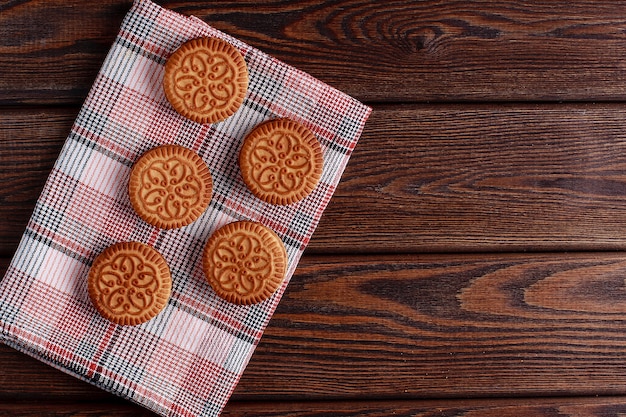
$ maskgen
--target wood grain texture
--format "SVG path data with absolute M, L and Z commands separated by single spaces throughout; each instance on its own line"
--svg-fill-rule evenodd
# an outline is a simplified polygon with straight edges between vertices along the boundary
M 390 252 L 513 251 L 562 250 L 623 250 L 626 220 L 625 131 L 623 106 L 619 105 L 514 105 L 377 106 L 336 192 L 310 247 L 315 250 L 331 247 L 335 251 Z
M 43 1 L 15 1 L 3 2 L 0 6 L 0 25 L 3 34 L 0 38 L 0 104 L 21 104 L 46 103 L 55 105 L 68 102 L 82 103 L 118 31 L 124 15 L 131 5 L 131 1 L 111 1 L 87 2 L 76 0 L 63 0 Z
M 236 401 L 274 401 L 445 398 L 626 395 L 626 303 L 623 296 L 625 289 L 626 256 L 622 253 L 584 253 L 580 254 L 535 254 L 360 256 L 305 256 L 232 397 Z M 0 360 L 3 364 L 0 381 L 0 400 L 39 398 L 71 401 L 102 399 L 108 395 L 6 347 L 0 347 Z
M 403 417 L 557 417 L 598 417 L 621 416 L 626 412 L 626 401 L 623 397 L 601 398 L 581 398 L 533 399 L 448 400 L 378 401 L 324 402 L 289 403 L 232 403 L 224 409 L 223 417 L 319 417 L 323 416 L 360 417 L 386 417 L 390 416 Z
M 235 397 L 255 395 L 274 400 L 289 398 L 461 398 L 495 396 L 510 397 L 548 395 L 616 395 L 626 392 L 626 376 L 623 364 L 626 357 L 626 306 L 624 302 L 626 257 L 622 254 L 593 254 L 427 255 L 304 258 L 235 393 Z M 290 363 L 297 364 L 295 373 Z
M 369 2 L 355 0 L 299 1 L 222 1 L 204 2 L 164 1 L 158 3 L 184 14 L 194 14 L 211 24 L 281 59 L 362 100 L 391 102 L 399 101 L 622 100 L 626 97 L 625 49 L 626 6 L 618 2 L 582 0 L 553 2 L 531 1 L 492 2 L 488 1 L 447 2 L 432 1 L 410 2 L 381 0 Z M 0 6 L 0 24 L 4 35 L 0 39 L 0 103 L 79 103 L 83 100 L 130 4 L 128 0 L 110 0 L 99 2 L 32 0 L 6 3 Z
M 393 415 L 399 417 L 551 417 L 597 417 L 618 416 L 626 412 L 626 399 L 622 397 L 599 398 L 594 396 L 581 398 L 527 399 L 450 400 L 358 401 L 332 402 L 277 402 L 273 403 L 257 402 L 230 402 L 222 412 L 222 417 L 339 417 L 385 417 Z M 12 402 L 0 405 L 0 417 L 37 417 L 44 415 L 51 417 L 122 417 L 131 416 L 145 417 L 157 415 L 131 404 L 92 403 L 84 404 L 51 402 L 47 403 L 29 404 Z
M 56 110 L 45 108 L 34 109 L 0 110 L 0 218 L 11 220 L 0 222 L 0 254 L 6 255 L 14 252 L 28 221 L 47 178 L 58 156 L 78 110 Z
M 494 1 L 220 0 L 201 2 L 177 0 L 157 2 L 181 13 L 195 16 L 375 107 L 338 189 L 223 416 L 296 416 L 601 417 L 626 415 L 626 110 L 626 4 L 616 1 Z M 0 3 L 0 219 L 0 277 L 4 274 L 40 192 L 131 1 L 23 0 Z M 154 416 L 149 412 L 0 344 L 0 416 Z
M 518 104 L 514 105 L 428 105 L 376 106 L 338 188 L 307 250 L 311 253 L 440 252 L 601 250 L 625 250 L 626 243 L 626 110 L 620 104 L 599 104 L 537 105 Z M 78 109 L 0 110 L 0 203 L 0 218 L 11 218 L 12 222 L 0 222 L 0 253 L 7 255 L 14 251 L 47 176 L 59 152 Z

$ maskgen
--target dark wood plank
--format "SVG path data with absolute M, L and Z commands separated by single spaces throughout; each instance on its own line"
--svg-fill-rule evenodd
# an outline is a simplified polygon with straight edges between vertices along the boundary
M 376 107 L 352 159 L 311 243 L 311 250 L 339 252 L 406 252 L 582 250 L 624 250 L 626 234 L 626 113 L 620 104 L 534 105 L 517 105 L 401 106 Z
M 37 1 L 6 1 L 0 7 L 0 25 L 3 35 L 0 39 L 0 104 L 65 103 L 82 103 L 118 31 L 124 15 L 130 7 L 131 1 L 114 0 L 94 2 L 85 2 L 77 0 L 61 1 Z
M 623 253 L 588 254 L 500 255 L 451 255 L 368 257 L 304 257 L 235 394 L 235 398 L 248 398 L 252 395 L 277 400 L 293 398 L 461 398 L 491 396 L 598 395 L 623 395 L 626 391 L 626 376 L 623 364 L 626 354 L 626 304 L 623 297 L 626 258 Z
M 403 417 L 557 417 L 598 417 L 621 416 L 626 412 L 626 400 L 622 397 L 602 398 L 585 397 L 581 398 L 542 398 L 471 400 L 397 401 L 308 402 L 304 403 L 277 402 L 267 403 L 231 403 L 224 410 L 223 417 L 318 417 L 322 416 L 361 417 L 386 417 L 390 416 Z
M 121 402 L 116 397 L 96 387 L 53 368 L 5 345 L 0 344 L 0 356 L 2 364 L 0 371 L 0 404 L 12 401 L 40 401 L 53 402 L 57 400 L 82 402 L 89 401 L 98 401 Z
M 11 220 L 0 222 L 0 253 L 5 255 L 15 250 L 39 195 L 52 168 L 61 150 L 64 141 L 70 130 L 78 109 L 52 110 L 44 108 L 36 110 L 12 110 L 0 112 L 0 218 Z
M 583 254 L 420 255 L 404 256 L 304 257 L 233 396 L 238 401 L 274 401 L 504 397 L 626 395 L 626 303 L 623 296 L 626 259 L 625 253 L 590 253 Z M 90 401 L 108 395 L 3 346 L 0 350 L 0 400 L 41 398 Z
M 399 417 L 436 416 L 459 417 L 598 417 L 619 416 L 626 412 L 626 399 L 622 397 L 599 398 L 595 397 L 576 398 L 497 399 L 479 400 L 432 400 L 374 401 L 308 402 L 244 402 L 230 402 L 222 412 L 222 417 L 319 417 L 323 416 L 360 417 L 386 417 L 391 415 Z M 0 416 L 15 417 L 37 417 L 44 415 L 51 417 L 78 417 L 139 416 L 146 417 L 155 415 L 132 404 L 88 403 L 65 403 L 45 402 L 33 404 L 14 403 L 0 404 Z
M 519 105 L 506 106 L 484 105 L 463 106 L 442 105 L 377 106 L 339 186 L 308 248 L 310 253 L 433 252 L 595 250 L 626 250 L 626 111 L 620 104 Z M 0 253 L 8 255 L 14 251 L 41 189 L 78 109 L 6 110 L 0 116 L 0 218 L 10 218 L 11 222 L 0 222 Z
M 626 96 L 626 74 L 623 67 L 626 8 L 617 2 L 584 0 L 570 1 L 454 2 L 424 1 L 420 2 L 335 0 L 319 1 L 223 1 L 204 2 L 164 1 L 159 3 L 185 14 L 194 14 L 215 26 L 365 101 L 504 100 L 623 100 Z M 0 8 L 0 24 L 4 35 L 0 40 L 0 103 L 79 103 L 83 100 L 130 4 L 129 0 L 111 0 L 87 3 L 76 0 L 6 2 Z

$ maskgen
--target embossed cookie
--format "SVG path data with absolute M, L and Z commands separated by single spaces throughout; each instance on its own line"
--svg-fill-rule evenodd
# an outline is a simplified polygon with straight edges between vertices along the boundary
M 156 250 L 149 246 L 138 242 L 124 242 L 110 246 L 97 256 L 93 263 L 88 275 L 88 292 L 94 306 L 103 317 L 115 323 L 122 325 L 136 325 L 147 321 L 156 316 L 166 305 L 170 296 L 172 283 L 170 272 L 165 260 Z
M 270 297 L 281 285 L 285 277 L 287 265 L 287 255 L 281 239 L 270 229 L 259 223 L 248 221 L 241 221 L 228 224 L 219 229 L 209 238 L 203 253 L 203 269 L 207 278 L 217 295 L 232 303 L 247 305 L 260 302 Z
M 132 168 L 129 181 L 129 195 L 131 204 L 140 217 L 150 224 L 163 229 L 177 228 L 190 224 L 204 212 L 210 202 L 212 193 L 212 180 L 210 172 L 207 166 L 199 155 L 190 149 L 176 145 L 164 145 L 153 149 L 142 155 Z
M 182 115 L 199 123 L 213 123 L 226 119 L 235 113 L 242 103 L 246 95 L 248 84 L 248 74 L 246 64 L 242 56 L 236 48 L 225 41 L 217 38 L 197 38 L 186 42 L 173 53 L 166 62 L 163 86 L 166 97 L 174 109 Z
M 323 169 L 323 157 L 321 147 L 314 134 L 301 124 L 288 119 L 277 119 L 262 123 L 258 126 L 246 137 L 239 156 L 239 163 L 243 180 L 251 191 L 260 199 L 271 204 L 286 205 L 294 203 L 306 197 L 316 186 L 321 176 Z

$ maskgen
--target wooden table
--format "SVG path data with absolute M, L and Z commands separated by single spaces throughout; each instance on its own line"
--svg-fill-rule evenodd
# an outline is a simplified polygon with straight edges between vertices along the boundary
M 626 66 L 626 3 L 614 1 L 299 1 L 214 1 L 200 2 L 160 2 L 167 7 L 200 18 L 370 104 L 375 108 L 341 183 L 263 339 L 223 415 L 232 416 L 616 416 L 626 412 Z M 128 1 L 29 0 L 0 2 L 0 274 L 4 273 L 59 150 L 130 5 Z M 146 411 L 3 346 L 0 350 L 0 415 L 22 416 L 47 415 L 116 416 L 152 415 Z

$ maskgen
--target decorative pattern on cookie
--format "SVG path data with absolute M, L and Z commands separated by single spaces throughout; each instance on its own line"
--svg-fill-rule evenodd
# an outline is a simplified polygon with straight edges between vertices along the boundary
M 110 246 L 97 256 L 93 263 L 88 275 L 88 292 L 94 306 L 103 317 L 115 323 L 122 325 L 137 325 L 147 321 L 156 316 L 166 305 L 170 296 L 172 284 L 170 271 L 165 260 L 156 250 L 149 246 L 138 242 L 124 242 Z
M 245 97 L 248 86 L 248 73 L 245 61 L 240 53 L 235 47 L 223 40 L 216 38 L 197 38 L 186 42 L 173 53 L 166 62 L 163 86 L 166 97 L 174 109 L 183 116 L 200 123 L 214 123 L 225 119 L 234 114 L 241 105 Z
M 239 156 L 239 163 L 243 180 L 254 195 L 267 203 L 279 205 L 288 205 L 301 200 L 311 193 L 319 181 L 323 170 L 323 156 L 320 144 L 313 133 L 301 124 L 289 119 L 277 119 L 262 123 L 258 126 L 246 137 Z
M 281 285 L 285 277 L 287 265 L 287 255 L 281 239 L 270 229 L 259 223 L 248 221 L 240 221 L 225 225 L 214 233 L 208 240 L 203 253 L 203 269 L 208 280 L 217 295 L 229 302 L 236 304 L 247 305 L 258 303 L 270 297 Z
M 177 228 L 190 224 L 204 212 L 210 203 L 212 192 L 212 178 L 208 167 L 199 155 L 190 149 L 176 145 L 163 145 L 149 151 L 142 155 L 132 168 L 129 183 L 129 195 L 131 204 L 140 217 L 150 224 L 163 229 Z

